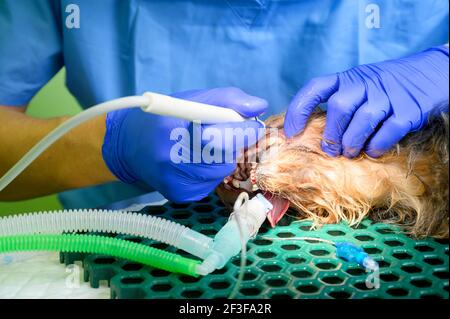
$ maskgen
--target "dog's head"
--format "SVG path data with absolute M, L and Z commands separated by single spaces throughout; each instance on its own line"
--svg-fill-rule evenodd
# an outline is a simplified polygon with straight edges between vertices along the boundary
M 330 157 L 321 150 L 321 143 L 325 122 L 325 113 L 316 112 L 310 119 L 304 131 L 290 139 L 285 137 L 282 130 L 284 115 L 278 115 L 267 120 L 266 127 L 278 129 L 277 134 L 273 134 L 247 151 L 238 165 L 235 173 L 225 180 L 226 182 L 218 187 L 217 192 L 226 203 L 232 203 L 239 192 L 244 190 L 250 192 L 257 188 L 265 194 L 274 204 L 274 209 L 268 216 L 273 227 L 290 206 L 300 217 L 312 219 L 316 225 L 346 221 L 351 225 L 356 225 L 365 217 L 370 215 L 374 218 L 405 225 L 410 233 L 419 236 L 425 235 L 448 236 L 447 230 L 426 218 L 426 214 L 438 213 L 424 210 L 430 209 L 431 191 L 448 192 L 448 181 L 446 190 L 438 189 L 443 187 L 441 179 L 436 180 L 436 174 L 448 175 L 448 166 L 440 164 L 443 158 L 433 148 L 416 150 L 414 138 L 406 139 L 404 143 L 376 160 L 363 153 L 355 159 L 349 159 L 345 157 Z M 446 214 L 448 226 L 448 210 L 441 213 L 444 225 Z

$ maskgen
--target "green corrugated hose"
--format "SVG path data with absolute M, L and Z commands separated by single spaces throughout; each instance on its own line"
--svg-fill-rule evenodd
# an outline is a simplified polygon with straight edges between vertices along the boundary
M 4 253 L 22 251 L 56 251 L 103 254 L 111 256 L 125 259 L 162 269 L 171 272 L 175 272 L 197 277 L 196 269 L 200 262 L 195 260 L 183 257 L 173 253 L 168 252 L 141 244 L 120 239 L 94 235 L 85 235 L 71 234 L 55 235 L 30 235 L 8 236 L 0 237 L 0 254 Z

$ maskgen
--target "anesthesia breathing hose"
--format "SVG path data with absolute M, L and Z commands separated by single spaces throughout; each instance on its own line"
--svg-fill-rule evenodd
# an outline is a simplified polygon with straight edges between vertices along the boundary
M 87 232 L 118 233 L 148 238 L 162 242 L 183 250 L 204 260 L 197 268 L 197 274 L 206 275 L 222 267 L 234 256 L 242 250 L 245 254 L 245 246 L 249 239 L 256 234 L 264 221 L 268 212 L 272 209 L 271 203 L 260 193 L 250 200 L 247 193 L 243 192 L 239 195 L 230 218 L 213 239 L 177 223 L 157 217 L 132 212 L 97 210 L 71 210 L 52 212 L 44 212 L 16 215 L 0 218 L 0 238 L 10 236 L 28 236 L 42 234 L 59 234 L 67 232 Z
M 79 210 L 66 210 L 51 212 L 44 212 L 14 215 L 0 218 L 0 236 L 7 236 L 41 234 L 59 234 L 69 232 L 85 232 L 118 233 L 152 239 L 176 247 L 202 259 L 208 256 L 213 239 L 180 224 L 168 220 L 153 216 L 133 212 L 100 210 L 81 209 Z

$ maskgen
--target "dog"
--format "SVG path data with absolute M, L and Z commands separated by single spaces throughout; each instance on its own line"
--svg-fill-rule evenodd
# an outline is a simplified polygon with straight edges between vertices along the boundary
M 392 149 L 379 158 L 372 158 L 363 152 L 353 160 L 345 157 L 330 157 L 321 150 L 321 143 L 327 115 L 321 111 L 316 111 L 310 118 L 306 128 L 299 134 L 288 140 L 283 133 L 284 114 L 280 114 L 265 120 L 266 128 L 278 130 L 276 138 L 268 138 L 264 147 L 258 144 L 247 150 L 243 160 L 238 163 L 236 171 L 217 188 L 217 192 L 224 202 L 230 203 L 241 190 L 236 183 L 251 179 L 254 188 L 287 204 L 276 207 L 279 211 L 270 220 L 273 227 L 289 206 L 299 219 L 309 219 L 313 221 L 313 227 L 343 221 L 347 222 L 350 226 L 357 226 L 366 216 L 374 220 L 400 225 L 404 232 L 415 238 L 431 237 L 440 238 L 449 238 L 448 195 L 449 191 L 448 182 L 448 114 L 432 117 L 424 129 L 409 134 Z M 257 153 L 256 160 L 248 161 L 249 155 Z M 274 147 L 278 148 L 274 155 L 267 156 Z

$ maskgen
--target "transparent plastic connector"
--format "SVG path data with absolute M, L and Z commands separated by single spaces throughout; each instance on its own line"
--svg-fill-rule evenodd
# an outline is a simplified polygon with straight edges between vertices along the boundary
M 234 206 L 234 210 L 228 221 L 220 231 L 216 234 L 211 248 L 211 252 L 203 262 L 197 268 L 199 275 L 206 275 L 217 269 L 223 268 L 229 260 L 240 252 L 242 247 L 254 236 L 255 236 L 266 218 L 267 214 L 273 207 L 271 203 L 260 193 L 250 200 L 247 193 L 243 192 L 239 196 Z

